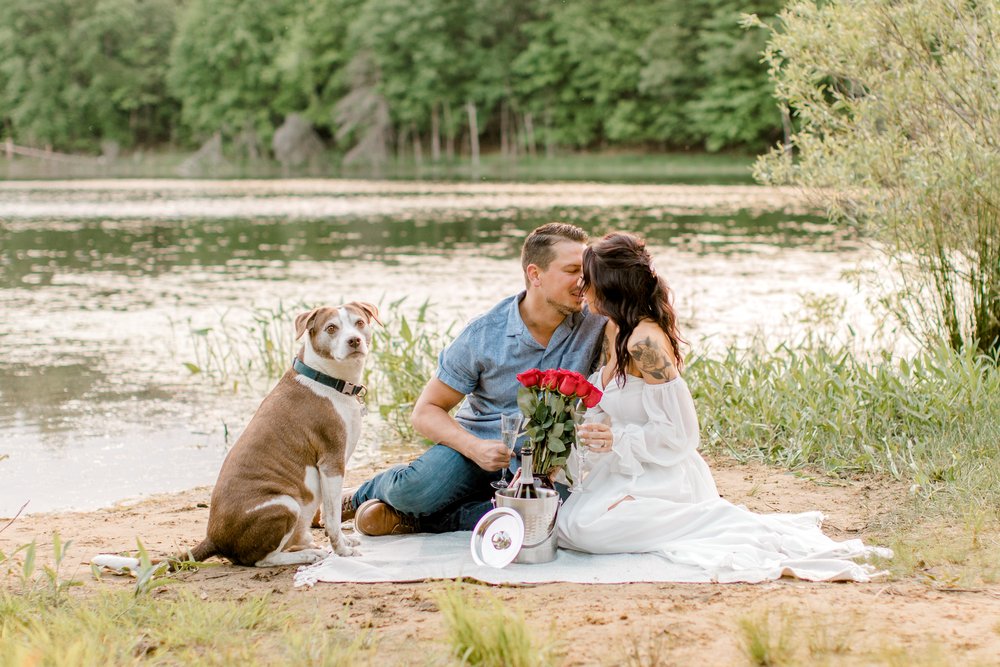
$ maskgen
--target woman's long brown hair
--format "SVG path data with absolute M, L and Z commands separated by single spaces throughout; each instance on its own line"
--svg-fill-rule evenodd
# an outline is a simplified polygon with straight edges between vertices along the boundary
M 583 290 L 594 286 L 597 310 L 607 315 L 618 327 L 615 345 L 617 364 L 614 378 L 623 383 L 632 358 L 628 350 L 628 340 L 637 325 L 645 318 L 657 323 L 667 336 L 679 368 L 683 367 L 680 344 L 684 342 L 679 333 L 670 290 L 665 280 L 656 273 L 644 241 L 632 233 L 614 232 L 606 235 L 583 251 Z

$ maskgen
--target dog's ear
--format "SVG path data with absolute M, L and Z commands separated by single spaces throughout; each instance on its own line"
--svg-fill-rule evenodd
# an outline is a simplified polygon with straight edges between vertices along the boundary
M 308 312 L 298 315 L 295 320 L 295 340 L 297 340 L 304 334 L 306 330 L 310 328 L 316 315 L 320 308 L 315 308 Z
M 382 322 L 379 318 L 379 312 L 377 307 L 373 304 L 366 302 L 353 302 L 347 305 L 352 306 L 363 312 L 370 320 L 373 320 L 381 326 L 384 326 Z

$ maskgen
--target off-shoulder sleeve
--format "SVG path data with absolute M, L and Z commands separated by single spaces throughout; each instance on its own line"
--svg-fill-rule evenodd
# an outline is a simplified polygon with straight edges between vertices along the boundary
M 617 458 L 613 465 L 617 472 L 635 477 L 642 474 L 644 465 L 668 467 L 677 464 L 697 449 L 699 442 L 699 428 L 694 403 L 686 384 L 681 377 L 669 382 L 656 385 L 644 384 L 641 398 L 648 418 L 645 424 L 611 424 L 614 440 L 613 451 Z

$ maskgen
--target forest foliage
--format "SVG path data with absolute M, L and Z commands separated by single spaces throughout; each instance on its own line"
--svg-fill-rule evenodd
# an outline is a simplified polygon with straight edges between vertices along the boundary
M 0 4 L 0 137 L 25 145 L 94 153 L 109 142 L 121 147 L 196 146 L 214 136 L 250 156 L 271 150 L 272 135 L 292 113 L 307 119 L 326 146 L 359 159 L 381 159 L 397 153 L 432 159 L 478 151 L 478 142 L 507 154 L 550 154 L 557 149 L 636 147 L 660 149 L 762 149 L 782 136 L 782 120 L 761 56 L 767 35 L 740 27 L 740 13 L 752 11 L 766 21 L 782 8 L 777 0 L 738 2 L 734 0 L 639 0 L 630 3 L 542 0 L 124 0 L 6 0 Z

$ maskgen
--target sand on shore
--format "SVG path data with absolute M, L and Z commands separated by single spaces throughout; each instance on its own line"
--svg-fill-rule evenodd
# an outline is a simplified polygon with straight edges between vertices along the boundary
M 1000 585 L 968 589 L 941 588 L 925 577 L 912 576 L 867 584 L 820 584 L 788 580 L 755 585 L 675 584 L 471 586 L 472 595 L 496 597 L 527 612 L 530 623 L 544 632 L 552 628 L 565 650 L 562 665 L 626 664 L 634 651 L 649 654 L 658 648 L 662 664 L 747 664 L 741 648 L 740 618 L 768 613 L 792 622 L 793 642 L 828 644 L 828 658 L 839 664 L 881 664 L 890 659 L 909 664 L 1000 664 Z M 311 616 L 326 615 L 330 624 L 372 632 L 383 664 L 435 664 L 446 657 L 445 628 L 433 598 L 442 582 L 398 584 L 319 584 L 310 589 L 293 587 L 294 567 L 263 569 L 238 567 L 225 563 L 175 575 L 181 582 L 152 593 L 169 597 L 178 587 L 190 587 L 206 597 L 240 599 L 262 594 Z M 138 537 L 153 556 L 173 555 L 196 544 L 204 535 L 211 489 L 204 487 L 95 511 L 37 514 L 20 517 L 0 534 L 0 549 L 7 552 L 17 545 L 37 540 L 40 561 L 50 558 L 53 532 L 73 542 L 62 574 L 85 582 L 70 594 L 83 595 L 100 588 L 132 588 L 130 577 L 106 576 L 95 582 L 89 571 L 89 558 L 95 554 L 134 551 Z M 877 544 L 878 518 L 906 501 L 903 486 L 872 479 L 843 481 L 720 460 L 711 462 L 722 495 L 757 512 L 821 510 L 827 517 L 824 530 L 836 539 L 860 538 Z M 373 467 L 349 472 L 348 482 L 357 483 L 389 459 Z

